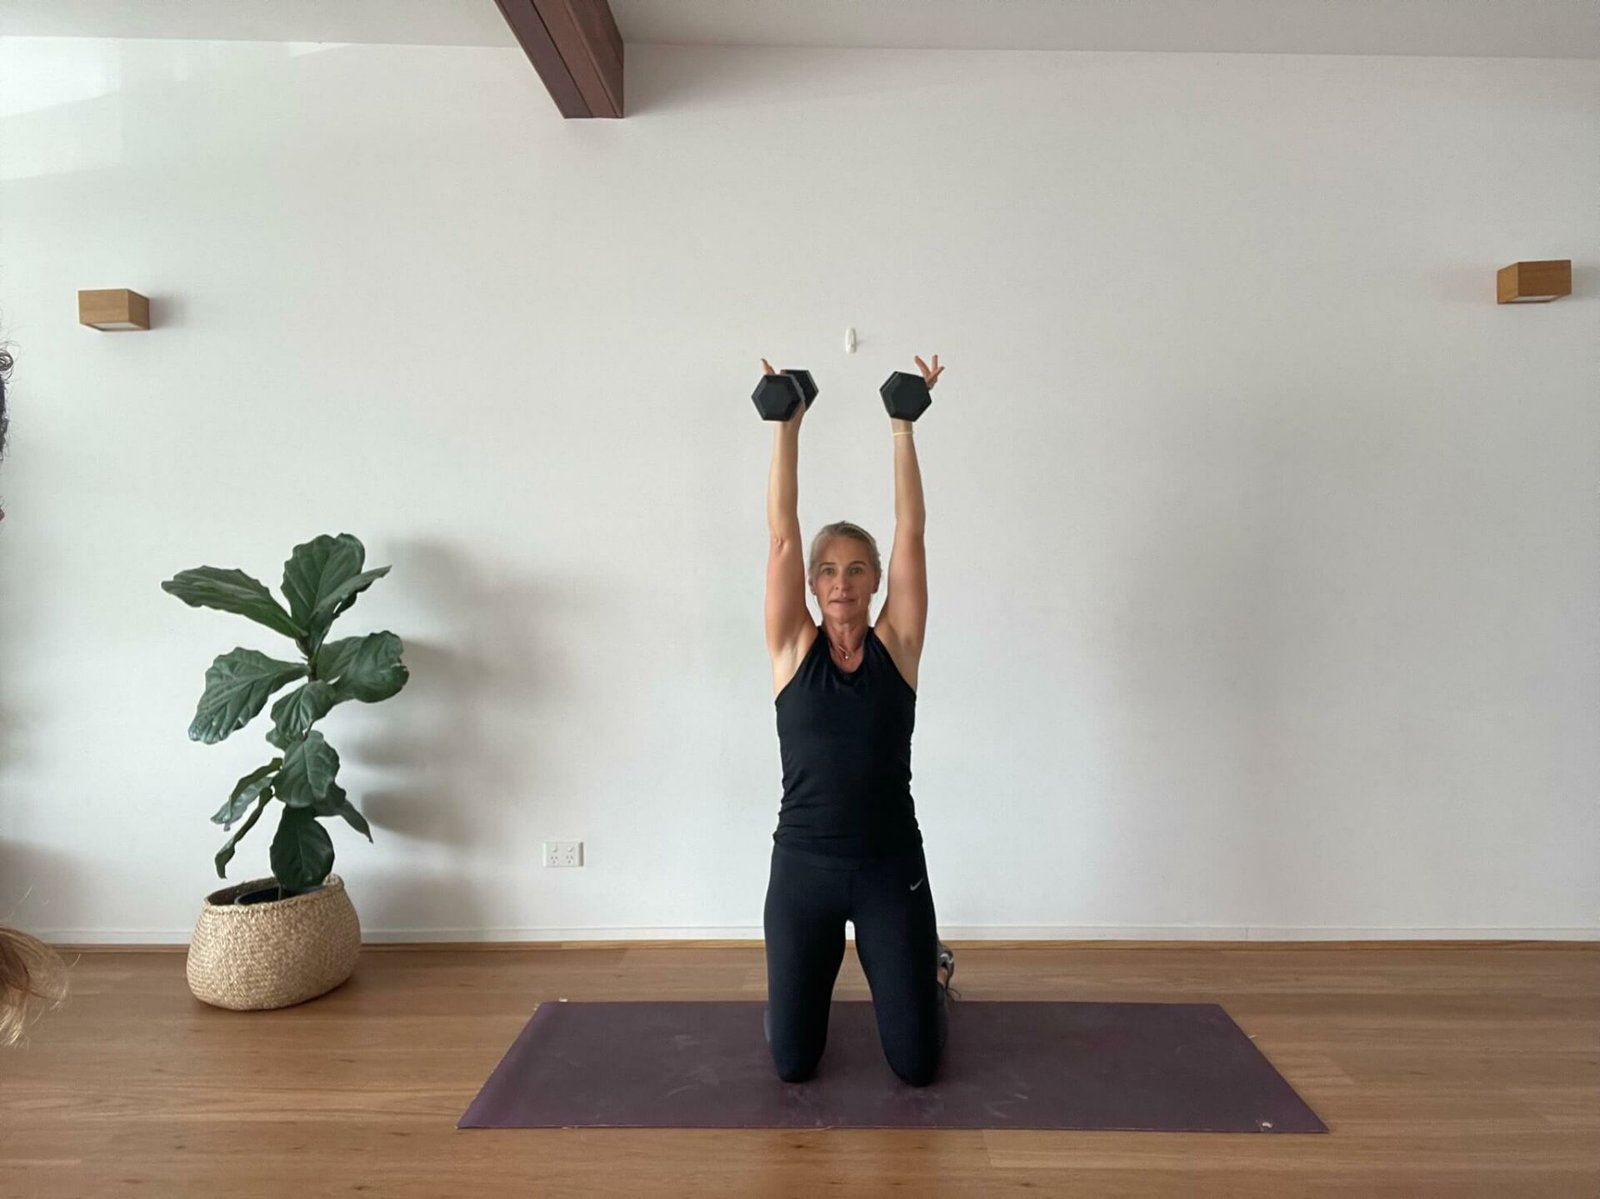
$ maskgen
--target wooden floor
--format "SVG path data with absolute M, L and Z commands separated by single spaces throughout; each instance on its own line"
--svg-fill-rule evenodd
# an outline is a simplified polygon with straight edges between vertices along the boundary
M 207 1007 L 187 992 L 182 952 L 71 952 L 73 995 L 31 1026 L 27 1046 L 0 1050 L 0 1194 L 7 1199 L 112 1196 L 304 1199 L 326 1196 L 791 1196 L 834 1195 L 1307 1196 L 1600 1197 L 1600 944 L 1508 943 L 1433 946 L 957 943 L 957 985 L 968 999 L 1074 999 L 1220 1003 L 1328 1125 L 1329 1135 L 1166 1134 L 997 1130 L 463 1130 L 453 1126 L 541 1000 L 765 998 L 764 952 L 756 944 L 423 948 L 369 945 L 349 983 L 306 1006 L 241 1014 Z M 870 998 L 852 946 L 835 997 Z

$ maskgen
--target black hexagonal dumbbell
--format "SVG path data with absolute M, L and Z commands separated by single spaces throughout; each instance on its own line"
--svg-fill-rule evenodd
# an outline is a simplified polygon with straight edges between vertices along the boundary
M 932 403 L 926 380 L 920 375 L 895 370 L 879 390 L 890 417 L 914 422 Z
M 784 421 L 793 416 L 800 403 L 804 402 L 808 410 L 819 391 L 808 370 L 786 369 L 777 374 L 763 375 L 751 397 L 763 419 Z

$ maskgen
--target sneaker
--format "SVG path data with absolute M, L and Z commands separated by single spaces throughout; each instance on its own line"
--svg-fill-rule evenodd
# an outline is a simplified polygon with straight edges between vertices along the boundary
M 950 985 L 955 969 L 955 958 L 954 951 L 941 940 L 938 940 L 938 969 L 945 975 L 940 981 L 946 993 L 950 997 L 959 999 L 961 993 Z

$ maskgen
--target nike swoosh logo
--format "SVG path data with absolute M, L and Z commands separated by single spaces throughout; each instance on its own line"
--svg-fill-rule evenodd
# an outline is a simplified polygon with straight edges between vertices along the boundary
M 919 879 L 917 883 L 912 885 L 910 889 L 911 891 L 915 891 L 921 884 L 925 879 L 925 875 L 923 879 Z

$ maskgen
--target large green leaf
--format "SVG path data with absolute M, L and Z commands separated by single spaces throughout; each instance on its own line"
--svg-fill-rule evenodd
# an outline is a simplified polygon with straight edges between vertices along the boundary
M 239 570 L 203 566 L 183 571 L 161 584 L 162 588 L 192 607 L 207 607 L 243 615 L 300 642 L 306 635 L 305 621 L 298 621 L 285 611 L 263 584 Z
M 315 655 L 312 680 L 281 698 L 272 709 L 274 727 L 266 739 L 281 749 L 304 736 L 313 724 L 340 702 L 352 699 L 370 703 L 387 699 L 404 687 L 410 675 L 400 659 L 404 648 L 400 639 L 389 631 L 325 643 Z
M 353 603 L 357 595 L 390 570 L 389 566 L 362 573 L 365 551 L 359 539 L 347 532 L 336 536 L 322 535 L 295 547 L 284 568 L 282 588 L 289 600 L 292 617 L 307 630 L 308 653 L 315 653 L 333 620 Z
M 286 694 L 275 703 L 271 712 L 275 735 L 268 739 L 281 748 L 303 737 L 314 723 L 332 709 L 341 698 L 334 686 L 325 681 L 313 680 Z
M 391 567 L 386 566 L 367 571 L 346 580 L 320 601 L 312 616 L 312 626 L 326 629 L 335 617 L 350 607 L 358 594 L 368 588 L 373 582 L 389 573 Z
M 322 535 L 293 548 L 290 559 L 285 562 L 281 589 L 289 601 L 290 613 L 303 627 L 309 627 L 310 618 L 323 598 L 352 576 L 359 574 L 364 563 L 365 549 L 359 539 L 349 533 L 336 536 Z
M 188 734 L 191 739 L 210 744 L 223 740 L 259 713 L 272 693 L 287 682 L 306 675 L 308 668 L 304 663 L 292 663 L 273 659 L 257 651 L 240 647 L 215 659 L 206 673 L 206 688 L 200 700 Z
M 400 659 L 404 647 L 399 638 L 388 631 L 326 643 L 314 654 L 313 679 L 280 699 L 272 709 L 274 727 L 265 735 L 269 743 L 284 751 L 336 705 L 351 699 L 371 703 L 387 699 L 404 687 L 410 675 Z
M 315 676 L 332 684 L 337 690 L 337 702 L 353 699 L 369 703 L 382 701 L 397 693 L 408 681 L 408 671 L 401 661 L 404 647 L 400 638 L 391 632 L 385 631 L 364 636 L 340 639 L 323 645 L 316 656 Z
M 372 841 L 370 829 L 364 817 L 349 801 L 343 789 L 336 783 L 331 785 L 326 796 L 316 801 L 311 810 L 318 816 L 341 816 L 353 827 Z
M 225 867 L 234 855 L 236 843 L 255 825 L 263 809 L 273 795 L 270 786 L 259 795 L 256 807 L 242 826 L 227 842 L 215 856 L 215 864 L 219 878 L 225 878 Z
M 271 788 L 270 776 L 282 765 L 282 758 L 274 758 L 271 762 L 240 779 L 230 797 L 212 818 L 213 822 L 224 825 L 225 830 L 231 826 L 260 795 Z
M 282 889 L 295 892 L 305 891 L 324 882 L 331 870 L 334 859 L 334 851 L 330 836 L 309 808 L 286 807 L 270 849 L 270 859 L 273 873 Z
M 277 795 L 288 807 L 309 809 L 319 800 L 326 798 L 333 783 L 339 767 L 338 755 L 317 730 L 311 730 L 304 739 L 290 744 L 275 783 Z

